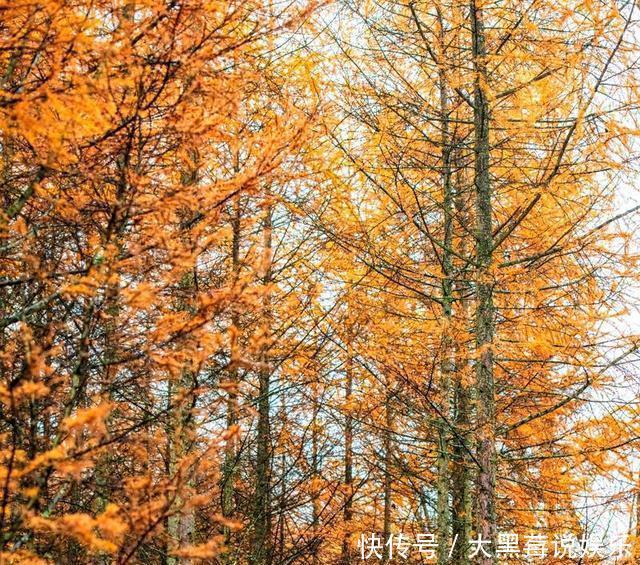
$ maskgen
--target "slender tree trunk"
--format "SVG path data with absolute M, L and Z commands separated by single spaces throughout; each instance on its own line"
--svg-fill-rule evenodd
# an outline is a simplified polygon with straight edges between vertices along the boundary
M 468 556 L 472 517 L 471 469 L 469 431 L 471 420 L 471 403 L 470 392 L 467 380 L 467 372 L 469 368 L 469 352 L 466 344 L 458 342 L 455 346 L 455 376 L 453 386 L 453 423 L 455 431 L 455 437 L 452 443 L 452 475 L 451 482 L 452 504 L 452 546 L 451 564 L 456 565 L 466 565 L 470 562 Z M 452 169 L 457 171 L 455 183 L 457 187 L 455 198 L 456 215 L 460 226 L 469 226 L 469 209 L 467 199 L 462 188 L 466 185 L 463 170 L 458 165 L 458 154 L 455 149 L 452 154 Z M 471 318 L 470 303 L 467 297 L 470 295 L 470 285 L 462 271 L 455 284 L 458 303 L 456 320 L 460 325 L 468 326 Z M 458 252 L 461 257 L 467 257 L 468 251 L 467 238 L 463 235 L 460 239 Z
M 438 536 L 438 565 L 444 565 L 448 562 L 450 517 L 449 506 L 450 478 L 449 452 L 450 434 L 448 427 L 450 412 L 451 376 L 453 372 L 452 353 L 452 345 L 450 332 L 453 298 L 453 286 L 451 277 L 453 268 L 452 246 L 453 242 L 453 218 L 454 198 L 452 186 L 451 162 L 451 144 L 449 128 L 449 96 L 444 64 L 441 60 L 439 68 L 440 108 L 441 127 L 442 131 L 441 148 L 443 203 L 443 225 L 444 231 L 442 261 L 443 276 L 441 285 L 444 326 L 442 338 L 442 356 L 440 364 L 440 405 L 441 415 L 438 419 L 437 480 L 437 514 L 436 521 Z M 438 11 L 439 31 L 439 39 L 442 46 L 445 42 L 443 19 Z
M 344 435 L 345 439 L 344 468 L 345 498 L 343 516 L 345 531 L 343 537 L 341 560 L 342 565 L 347 565 L 351 563 L 350 535 L 352 526 L 353 508 L 353 420 L 351 408 L 351 403 L 353 391 L 353 381 L 351 345 L 349 342 L 347 348 L 345 398 L 347 409 L 345 417 L 345 422 Z
M 180 379 L 171 395 L 173 386 L 169 388 L 169 422 L 170 477 L 190 472 L 182 460 L 192 452 L 194 443 L 195 419 L 197 376 L 188 365 L 183 371 Z M 168 519 L 168 531 L 169 537 L 175 547 L 182 548 L 193 544 L 195 533 L 195 514 L 193 508 L 189 508 L 183 494 L 178 490 L 174 503 L 174 511 Z M 190 291 L 184 298 L 178 300 L 178 310 L 190 310 L 197 283 L 197 270 L 194 266 L 192 271 L 185 273 L 183 280 L 184 287 Z M 182 182 L 185 186 L 197 184 L 199 167 L 196 163 L 193 167 L 183 171 Z M 191 559 L 170 557 L 167 563 L 186 565 L 193 563 Z M 187 241 L 192 240 L 189 231 L 185 230 L 182 236 Z M 197 151 L 193 149 L 194 164 L 198 161 Z M 186 484 L 185 476 L 181 476 L 179 482 Z
M 454 543 L 451 559 L 451 563 L 457 565 L 465 565 L 469 563 L 468 554 L 471 529 L 472 507 L 470 466 L 470 459 L 467 450 L 469 445 L 468 438 L 468 430 L 470 422 L 470 402 L 468 389 L 459 376 L 456 379 L 454 394 L 455 398 L 454 405 L 455 415 L 454 423 L 456 431 L 456 438 L 453 444 L 452 497 L 452 539 Z
M 274 552 L 274 562 L 282 562 L 285 549 L 285 531 L 287 527 L 287 473 L 287 466 L 286 451 L 283 449 L 279 459 L 280 473 L 280 483 L 278 511 L 278 522 L 276 528 L 277 542 L 277 546 Z M 286 396 L 287 393 L 283 376 L 281 376 L 280 387 L 280 415 L 279 415 L 281 430 L 285 430 L 288 426 Z
M 388 544 L 391 534 L 392 510 L 392 432 L 393 418 L 391 402 L 391 392 L 389 389 L 389 384 L 387 384 L 387 389 L 385 405 L 385 426 L 383 442 L 384 456 L 384 493 L 383 538 L 384 549 L 382 563 L 389 563 L 391 556 L 391 544 Z
M 117 354 L 117 338 L 118 318 L 120 313 L 119 290 L 117 284 L 109 284 L 106 290 L 106 295 L 104 311 L 107 315 L 104 332 L 104 346 L 105 366 L 104 379 L 100 386 L 102 397 L 112 400 L 113 383 L 115 376 L 114 364 Z M 98 514 L 104 511 L 108 503 L 112 498 L 110 479 L 113 473 L 113 453 L 107 449 L 98 459 L 95 465 L 95 488 L 97 496 L 94 502 L 93 512 Z M 102 556 L 95 562 L 103 564 L 109 563 L 107 556 Z
M 170 388 L 168 400 L 171 414 L 168 433 L 169 465 L 169 476 L 173 477 L 177 474 L 187 471 L 182 466 L 182 459 L 188 454 L 192 447 L 193 413 L 195 406 L 195 397 L 192 392 L 185 395 L 185 391 L 194 391 L 194 374 L 189 371 L 184 371 L 182 379 L 175 387 Z M 167 531 L 169 538 L 169 550 L 173 547 L 181 548 L 191 544 L 195 528 L 195 516 L 192 509 L 184 511 L 183 507 L 185 503 L 184 497 L 179 492 L 175 497 L 173 511 L 167 521 Z M 191 563 L 191 559 L 180 559 L 173 557 L 168 557 L 166 561 L 167 565 L 187 565 Z M 172 406 L 173 402 L 177 403 Z
M 263 283 L 265 290 L 263 301 L 263 338 L 264 342 L 260 356 L 258 406 L 256 477 L 256 485 L 254 501 L 254 535 L 251 559 L 252 565 L 266 565 L 271 563 L 271 498 L 270 494 L 271 450 L 270 405 L 270 387 L 271 369 L 269 363 L 269 350 L 268 337 L 270 332 L 271 308 L 268 288 L 272 279 L 272 206 L 268 202 L 264 221 L 263 236 L 264 255 L 263 260 Z M 271 194 L 267 194 L 268 200 Z
M 495 397 L 492 343 L 494 338 L 494 310 L 491 271 L 493 248 L 492 221 L 492 195 L 489 171 L 490 146 L 489 141 L 489 104 L 485 92 L 487 78 L 485 36 L 482 9 L 472 0 L 470 6 L 473 58 L 475 77 L 474 104 L 474 126 L 475 134 L 474 157 L 475 162 L 474 177 L 476 212 L 476 302 L 475 325 L 477 407 L 477 457 L 479 468 L 477 475 L 477 534 L 495 543 L 496 525 L 495 492 L 496 464 L 495 437 Z M 486 557 L 481 554 L 478 559 L 479 565 L 487 565 L 495 562 L 495 557 Z
M 222 510 L 224 518 L 233 520 L 235 516 L 235 502 L 236 496 L 235 489 L 237 458 L 237 434 L 233 434 L 227 441 L 225 448 L 224 470 L 222 481 Z M 231 368 L 229 372 L 229 384 L 226 409 L 226 421 L 227 429 L 234 429 L 238 424 L 238 388 L 239 384 L 238 369 L 235 363 L 237 355 L 237 334 L 239 330 L 240 320 L 237 312 L 234 308 L 231 317 L 231 323 L 234 329 L 231 347 Z M 240 268 L 241 209 L 240 196 L 237 196 L 234 202 L 232 225 L 232 270 L 234 281 L 237 284 Z M 225 554 L 224 559 L 226 563 L 230 564 L 236 561 L 233 549 L 233 536 L 230 527 L 224 526 L 225 545 L 228 550 Z
M 314 411 L 312 427 L 312 476 L 314 481 L 318 479 L 320 475 L 319 462 L 319 424 L 318 420 L 319 402 L 319 396 L 318 383 L 315 387 L 314 396 Z M 319 565 L 320 531 L 320 501 L 317 493 L 312 492 L 313 499 L 312 506 L 312 527 L 313 537 L 311 549 L 312 555 L 312 565 Z

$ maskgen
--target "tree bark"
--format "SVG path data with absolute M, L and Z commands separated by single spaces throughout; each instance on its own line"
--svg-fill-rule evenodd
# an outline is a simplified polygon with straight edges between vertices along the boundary
M 451 169 L 451 142 L 449 128 L 449 96 L 444 62 L 440 61 L 439 69 L 440 109 L 441 128 L 442 132 L 441 147 L 443 205 L 443 232 L 442 275 L 441 288 L 444 325 L 442 337 L 442 348 L 440 366 L 440 408 L 441 414 L 438 419 L 437 478 L 437 511 L 436 524 L 438 535 L 438 565 L 444 565 L 448 562 L 450 517 L 449 507 L 450 485 L 450 462 L 449 457 L 450 431 L 448 427 L 451 406 L 450 399 L 451 377 L 453 372 L 452 351 L 452 344 L 450 332 L 453 298 L 453 286 L 452 282 L 453 260 L 452 252 L 453 238 L 453 216 L 454 200 Z M 442 46 L 445 41 L 443 20 L 438 10 L 439 39 Z
M 391 392 L 389 389 L 389 383 L 387 383 L 387 390 L 385 404 L 385 426 L 383 442 L 384 456 L 384 498 L 383 521 L 383 540 L 384 548 L 382 562 L 387 564 L 391 559 L 391 547 L 388 543 L 391 535 L 392 507 L 392 440 L 391 436 L 392 432 L 393 419 L 391 403 Z
M 227 441 L 225 447 L 225 453 L 224 468 L 222 480 L 222 512 L 225 519 L 233 520 L 235 513 L 235 487 L 237 459 L 237 435 L 233 434 Z M 237 354 L 237 335 L 240 323 L 237 311 L 233 309 L 231 317 L 231 323 L 235 331 L 231 346 L 231 368 L 229 372 L 229 385 L 226 409 L 226 423 L 227 429 L 231 429 L 238 425 L 238 388 L 239 384 L 238 369 L 235 363 Z M 232 272 L 235 284 L 238 280 L 240 268 L 241 210 L 240 197 L 238 195 L 234 202 L 232 225 Z M 224 556 L 225 563 L 231 564 L 235 562 L 233 547 L 233 536 L 230 528 L 225 525 L 224 530 L 225 544 L 227 551 Z
M 477 515 L 476 522 L 477 534 L 486 540 L 491 540 L 495 549 L 496 527 L 495 490 L 496 466 L 495 435 L 495 396 L 492 342 L 494 338 L 494 318 L 493 287 L 491 272 L 493 249 L 492 220 L 492 194 L 489 170 L 490 146 L 489 138 L 490 116 L 489 104 L 485 91 L 487 77 L 485 35 L 482 10 L 474 0 L 470 1 L 473 61 L 475 74 L 474 99 L 474 177 L 476 220 L 476 282 L 475 343 L 477 355 L 475 369 L 477 396 L 477 435 L 476 448 L 479 467 L 476 484 Z M 484 565 L 495 563 L 495 557 L 480 555 L 477 563 Z
M 343 516 L 345 531 L 343 535 L 343 540 L 341 556 L 341 561 L 342 565 L 349 565 L 351 561 L 350 536 L 353 513 L 353 419 L 351 409 L 351 403 L 353 391 L 353 381 L 351 344 L 347 343 L 347 349 L 345 395 L 345 399 L 347 407 L 344 432 L 345 438 L 344 467 L 345 498 Z
M 271 495 L 270 491 L 271 455 L 270 402 L 270 387 L 271 369 L 269 363 L 269 350 L 268 337 L 270 333 L 271 317 L 270 291 L 269 286 L 272 280 L 272 208 L 270 202 L 267 202 L 263 231 L 263 275 L 262 280 L 264 288 L 263 305 L 263 343 L 260 354 L 258 406 L 256 473 L 256 486 L 254 500 L 254 529 L 253 544 L 250 561 L 254 565 L 266 565 L 271 563 Z M 266 200 L 270 199 L 269 192 Z
M 319 382 L 314 388 L 314 410 L 312 426 L 312 460 L 311 464 L 312 480 L 315 481 L 320 477 L 319 458 L 319 425 L 318 417 L 320 400 L 319 389 Z M 311 546 L 312 560 L 312 565 L 319 565 L 320 533 L 320 512 L 321 514 L 320 500 L 317 492 L 312 492 L 313 499 L 312 504 L 312 533 L 313 537 Z
M 451 483 L 452 502 L 451 511 L 452 541 L 451 564 L 456 565 L 466 565 L 470 562 L 468 557 L 472 518 L 471 467 L 469 432 L 472 411 L 470 391 L 467 381 L 467 372 L 469 368 L 469 348 L 464 341 L 458 340 L 455 345 L 455 372 L 453 386 L 453 424 L 455 431 L 455 437 L 452 443 L 452 460 Z M 456 171 L 455 180 L 456 189 L 455 204 L 457 221 L 460 226 L 466 226 L 470 224 L 468 199 L 463 189 L 466 185 L 464 170 L 460 167 L 457 150 L 452 150 L 452 169 Z M 471 305 L 469 299 L 471 286 L 463 271 L 457 276 L 455 292 L 458 302 L 455 321 L 466 328 L 471 317 Z M 460 257 L 466 257 L 468 253 L 467 237 L 463 235 L 460 239 L 458 253 Z

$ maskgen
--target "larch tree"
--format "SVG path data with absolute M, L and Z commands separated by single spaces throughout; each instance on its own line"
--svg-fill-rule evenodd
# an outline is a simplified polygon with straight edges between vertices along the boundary
M 256 2 L 62 2 L 12 2 L 1 5 L 2 67 L 1 115 L 3 170 L 2 267 L 2 556 L 12 562 L 56 561 L 175 562 L 213 557 L 223 547 L 217 507 L 222 445 L 238 434 L 233 425 L 217 425 L 219 376 L 229 369 L 230 311 L 258 312 L 261 299 L 257 261 L 249 281 L 240 282 L 228 267 L 229 233 L 223 220 L 227 204 L 289 177 L 282 164 L 298 152 L 311 115 L 287 99 L 286 86 L 265 96 L 260 58 L 270 50 L 273 35 L 305 20 L 305 6 L 280 9 Z M 242 155 L 241 168 L 229 159 L 230 151 Z
M 331 237 L 422 309 L 427 340 L 413 353 L 436 361 L 422 379 L 429 392 L 425 416 L 438 431 L 432 443 L 434 482 L 423 472 L 422 477 L 433 490 L 433 526 L 439 537 L 438 561 L 466 562 L 470 536 L 496 544 L 496 531 L 526 527 L 553 532 L 559 524 L 574 532 L 582 511 L 575 498 L 583 487 L 564 477 L 583 462 L 584 442 L 595 435 L 589 405 L 611 384 L 617 366 L 635 360 L 635 335 L 614 331 L 611 323 L 621 311 L 614 298 L 632 279 L 633 257 L 618 255 L 629 235 L 621 222 L 638 210 L 633 205 L 616 212 L 618 181 L 633 168 L 634 110 L 637 102 L 633 34 L 637 15 L 633 3 L 615 8 L 605 3 L 556 4 L 412 2 L 346 2 L 327 34 L 340 58 L 339 80 L 333 80 L 336 113 L 328 123 L 330 140 L 343 157 L 336 186 L 351 185 L 355 199 L 363 199 L 350 233 L 344 229 L 344 214 L 325 217 Z M 604 438 L 597 452 L 613 454 L 616 442 Z M 389 299 L 379 303 L 388 316 Z M 494 562 L 480 552 L 479 561 Z M 586 477 L 600 475 L 582 468 Z

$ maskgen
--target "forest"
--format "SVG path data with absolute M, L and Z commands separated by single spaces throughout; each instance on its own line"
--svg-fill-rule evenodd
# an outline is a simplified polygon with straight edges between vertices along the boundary
M 462 565 L 511 563 L 640 564 L 640 319 L 640 9 L 635 0 L 0 0 L 0 564 L 333 565 L 364 563 Z

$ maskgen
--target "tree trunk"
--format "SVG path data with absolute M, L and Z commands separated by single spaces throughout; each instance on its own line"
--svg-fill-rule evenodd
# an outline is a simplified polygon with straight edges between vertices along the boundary
M 384 549 L 382 563 L 388 563 L 391 558 L 391 545 L 387 543 L 390 539 L 391 533 L 392 507 L 392 437 L 391 439 L 393 420 L 391 402 L 391 392 L 387 382 L 387 389 L 385 407 L 385 426 L 383 443 L 384 453 L 384 493 L 383 538 Z
M 443 275 L 441 285 L 444 325 L 442 337 L 442 349 L 440 365 L 440 406 L 441 414 L 438 418 L 437 481 L 437 513 L 436 522 L 438 537 L 438 565 L 444 565 L 448 562 L 450 517 L 449 506 L 450 479 L 449 456 L 450 431 L 448 427 L 450 412 L 451 376 L 453 372 L 452 345 L 450 332 L 453 298 L 453 286 L 451 277 L 453 268 L 452 246 L 453 242 L 453 210 L 454 204 L 451 169 L 451 144 L 449 128 L 449 97 L 444 64 L 441 60 L 439 67 L 440 113 L 442 133 L 441 146 L 443 203 L 443 228 L 444 232 L 443 243 L 442 266 Z M 443 20 L 438 11 L 439 31 L 439 39 L 442 46 L 445 42 Z
M 276 527 L 276 533 L 277 545 L 274 549 L 273 558 L 276 563 L 284 561 L 284 558 L 288 511 L 287 506 L 287 464 L 286 451 L 282 450 L 279 459 L 279 473 L 280 489 L 278 495 L 278 521 Z M 286 401 L 287 391 L 284 378 L 281 374 L 280 381 L 280 412 L 279 416 L 281 433 L 289 426 L 287 405 Z
M 237 434 L 233 434 L 226 442 L 225 449 L 224 469 L 222 480 L 222 512 L 225 519 L 233 520 L 235 513 L 235 487 L 237 459 Z M 226 411 L 226 424 L 228 430 L 238 426 L 238 388 L 239 384 L 238 369 L 235 363 L 237 355 L 237 335 L 240 323 L 237 311 L 233 309 L 231 317 L 231 323 L 235 332 L 232 338 L 231 351 L 231 367 L 229 373 L 229 383 Z M 239 278 L 240 266 L 241 210 L 240 196 L 235 198 L 232 223 L 232 272 L 235 284 Z M 230 527 L 224 526 L 225 545 L 228 551 L 224 555 L 225 562 L 230 564 L 235 562 L 233 547 L 233 536 Z
M 269 287 L 272 277 L 272 208 L 268 201 L 263 230 L 263 242 L 264 248 L 262 281 L 264 286 L 263 307 L 263 343 L 260 354 L 258 408 L 256 475 L 256 485 L 254 501 L 254 531 L 253 544 L 250 561 L 254 565 L 266 565 L 271 563 L 271 495 L 270 491 L 271 453 L 270 406 L 270 387 L 271 369 L 269 363 L 269 351 L 268 337 L 270 333 L 271 318 L 270 291 Z M 271 198 L 268 193 L 267 199 Z
M 474 156 L 474 176 L 476 215 L 476 301 L 475 324 L 477 409 L 477 458 L 479 466 L 476 485 L 477 515 L 477 534 L 486 540 L 491 540 L 495 549 L 496 520 L 495 497 L 496 459 L 495 442 L 495 397 L 492 343 L 494 336 L 494 312 L 491 270 L 493 247 L 492 222 L 492 197 L 489 170 L 489 105 L 485 92 L 487 75 L 485 38 L 482 9 L 472 0 L 470 5 L 473 57 L 475 76 L 474 103 L 474 127 L 475 133 Z M 487 565 L 495 562 L 494 557 L 489 558 L 481 554 L 478 559 L 479 565 Z
M 353 510 L 353 420 L 351 408 L 351 403 L 353 391 L 353 379 L 351 349 L 351 344 L 347 343 L 347 348 L 345 398 L 347 409 L 345 417 L 345 426 L 344 431 L 345 441 L 344 464 L 344 474 L 345 492 L 346 498 L 344 504 L 343 518 L 345 531 L 343 535 L 343 540 L 341 556 L 341 561 L 342 565 L 349 565 L 351 561 L 350 538 L 352 524 Z
M 318 383 L 315 387 L 314 394 L 314 412 L 312 426 L 312 462 L 311 467 L 313 484 L 320 477 L 319 461 L 319 424 L 318 420 L 319 404 L 320 399 L 319 396 Z M 313 499 L 312 504 L 312 535 L 313 537 L 311 546 L 312 560 L 312 565 L 319 565 L 320 531 L 320 515 L 321 509 L 320 504 L 319 493 L 312 492 Z
M 170 386 L 168 399 L 169 405 L 170 420 L 168 428 L 169 474 L 172 477 L 189 471 L 182 466 L 182 460 L 190 451 L 192 447 L 193 414 L 196 400 L 193 391 L 195 387 L 195 376 L 189 371 L 184 371 L 182 379 L 174 388 Z M 191 545 L 195 527 L 195 516 L 192 509 L 184 510 L 185 499 L 179 491 L 175 496 L 172 512 L 167 521 L 167 532 L 169 539 L 168 549 L 185 547 Z M 166 561 L 167 565 L 187 565 L 191 563 L 191 559 L 181 559 L 174 557 L 168 557 Z M 172 406 L 173 402 L 177 403 Z
M 451 564 L 456 565 L 466 565 L 470 562 L 468 556 L 472 517 L 471 468 L 469 429 L 471 422 L 471 400 L 469 387 L 467 381 L 467 372 L 469 368 L 469 350 L 464 341 L 458 340 L 455 346 L 455 374 L 453 386 L 453 422 L 455 437 L 452 443 L 452 474 L 451 478 L 452 510 L 451 522 L 452 526 L 452 546 Z M 456 192 L 455 201 L 456 215 L 460 226 L 470 225 L 468 200 L 462 188 L 466 185 L 464 171 L 458 164 L 458 153 L 454 150 L 452 154 L 452 169 L 457 171 L 455 184 L 458 188 Z M 458 302 L 456 317 L 460 325 L 467 326 L 471 316 L 469 296 L 471 287 L 465 275 L 461 273 L 455 283 Z M 464 234 L 459 240 L 459 257 L 467 257 L 468 253 L 467 239 Z

